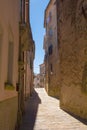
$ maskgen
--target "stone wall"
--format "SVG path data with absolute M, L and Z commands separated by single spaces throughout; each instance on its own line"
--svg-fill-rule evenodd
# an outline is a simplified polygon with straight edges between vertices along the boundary
M 59 51 L 60 55 L 60 59 L 61 77 L 61 89 L 60 106 L 67 111 L 83 118 L 87 119 L 87 1 L 85 0 L 69 0 L 65 1 L 63 0 L 59 3 L 59 20 L 58 18 L 59 23 L 58 23 L 60 28 L 59 33 L 59 41 L 60 47 Z
M 59 59 L 58 44 L 57 37 L 58 39 L 57 34 L 57 21 L 56 2 L 55 0 L 51 0 L 48 5 L 46 9 L 45 16 L 46 14 L 45 19 L 45 23 L 49 17 L 50 20 L 47 23 L 46 27 L 45 25 L 46 29 L 46 37 L 47 37 L 46 41 L 45 45 L 46 44 L 45 46 L 47 46 L 47 51 L 46 49 L 47 55 L 47 57 L 45 65 L 46 65 L 46 87 L 47 93 L 51 96 L 59 98 L 57 97 L 59 97 L 60 87 L 59 78 L 60 80 L 59 73 L 60 75 L 59 66 Z M 52 47 L 51 54 L 50 53 L 50 46 Z M 51 30 L 51 34 L 49 33 Z

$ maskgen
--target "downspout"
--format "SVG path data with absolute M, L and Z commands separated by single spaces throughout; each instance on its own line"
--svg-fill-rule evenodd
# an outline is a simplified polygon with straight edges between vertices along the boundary
M 59 0 L 56 0 L 56 16 L 57 20 L 56 18 L 57 22 L 57 46 L 59 50 L 59 45 L 58 32 L 58 4 Z
M 26 93 L 27 80 L 27 50 L 25 53 L 26 58 L 25 56 L 26 63 L 25 61 L 25 100 L 27 96 Z

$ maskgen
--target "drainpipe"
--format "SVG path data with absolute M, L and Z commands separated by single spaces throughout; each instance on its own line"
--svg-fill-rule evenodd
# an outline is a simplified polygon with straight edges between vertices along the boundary
M 59 42 L 58 35 L 58 4 L 59 4 L 58 0 L 56 0 L 56 14 L 57 26 L 57 41 L 58 48 L 59 50 L 59 45 L 58 44 L 59 44 L 58 40 Z
M 25 66 L 25 100 L 27 97 L 26 93 L 27 89 L 26 91 L 27 81 L 27 50 L 25 53 L 25 61 L 26 59 Z

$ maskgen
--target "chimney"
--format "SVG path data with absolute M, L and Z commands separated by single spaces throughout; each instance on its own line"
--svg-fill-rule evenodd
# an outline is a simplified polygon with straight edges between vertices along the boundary
M 28 23 L 29 23 L 29 0 L 25 0 L 25 22 Z
M 25 0 L 22 0 L 22 23 L 25 23 Z

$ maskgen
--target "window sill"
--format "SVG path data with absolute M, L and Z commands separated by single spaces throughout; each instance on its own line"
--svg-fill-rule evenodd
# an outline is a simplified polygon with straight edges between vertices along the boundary
M 15 90 L 15 88 L 12 84 L 8 83 L 5 83 L 5 87 L 4 85 L 5 90 Z

